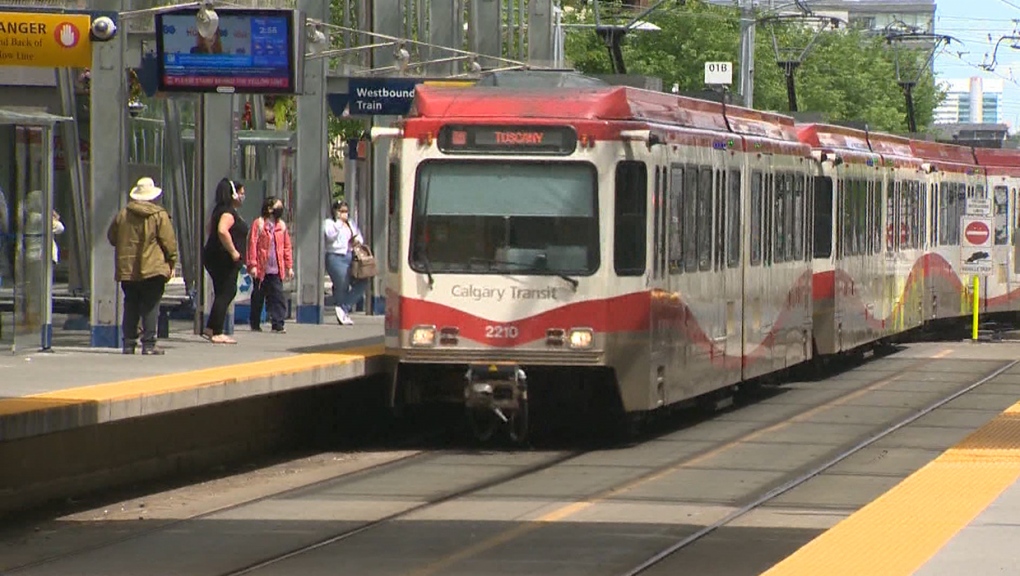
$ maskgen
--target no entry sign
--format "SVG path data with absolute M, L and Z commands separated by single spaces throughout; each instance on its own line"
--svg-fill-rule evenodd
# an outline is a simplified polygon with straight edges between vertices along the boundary
M 967 247 L 991 247 L 992 243 L 991 241 L 992 237 L 991 233 L 992 223 L 991 219 L 985 218 L 967 218 L 963 218 L 961 227 L 963 231 L 962 246 Z
M 965 237 L 968 244 L 975 246 L 984 246 L 988 241 L 991 234 L 989 226 L 984 221 L 971 221 L 965 229 Z
M 991 218 L 975 217 L 962 217 L 960 226 L 961 234 L 961 272 L 965 274 L 986 275 L 992 273 L 993 263 L 991 256 L 993 241 L 992 233 L 993 223 Z

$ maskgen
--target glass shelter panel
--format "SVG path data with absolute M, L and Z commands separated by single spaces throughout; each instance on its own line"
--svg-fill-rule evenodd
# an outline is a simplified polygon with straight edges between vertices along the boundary
M 49 128 L 17 126 L 4 129 L 7 146 L 5 152 L 10 161 L 4 182 L 0 184 L 5 187 L 6 229 L 4 247 L 4 276 L 0 282 L 0 345 L 7 350 L 18 350 L 48 348 L 51 335 L 51 310 L 53 242 L 54 225 L 51 190 L 52 160 Z

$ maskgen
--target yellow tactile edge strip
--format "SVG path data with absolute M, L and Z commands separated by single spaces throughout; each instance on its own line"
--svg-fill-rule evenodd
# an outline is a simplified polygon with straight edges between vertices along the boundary
M 1020 477 L 1020 403 L 1017 403 L 878 498 L 830 529 L 766 572 L 762 576 L 843 576 L 910 575 L 921 567 Z
M 337 350 L 332 352 L 311 353 L 294 356 L 217 367 L 80 387 L 9 399 L 0 400 L 0 417 L 21 414 L 58 407 L 63 407 L 91 402 L 114 401 L 156 395 L 225 384 L 234 384 L 257 379 L 292 374 L 354 363 L 382 355 L 384 348 L 381 344 L 372 346 Z

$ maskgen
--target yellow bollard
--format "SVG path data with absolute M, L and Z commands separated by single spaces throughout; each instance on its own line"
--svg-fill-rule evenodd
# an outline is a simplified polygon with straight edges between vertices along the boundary
M 979 275 L 973 275 L 973 288 L 972 305 L 973 311 L 972 338 L 975 343 L 978 339 L 979 313 Z

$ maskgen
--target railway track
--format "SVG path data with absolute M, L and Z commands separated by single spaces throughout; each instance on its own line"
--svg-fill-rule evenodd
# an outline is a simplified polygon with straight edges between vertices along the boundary
M 88 565 L 89 559 L 118 554 L 118 545 L 166 531 L 188 522 L 210 518 L 225 511 L 234 511 L 245 517 L 259 517 L 257 512 L 244 512 L 270 500 L 278 502 L 302 496 L 321 501 L 326 493 L 354 498 L 370 495 L 361 491 L 365 486 L 428 476 L 430 467 L 447 467 L 452 458 L 463 465 L 464 470 L 485 470 L 484 477 L 450 483 L 444 490 L 424 490 L 406 497 L 416 500 L 369 519 L 340 523 L 329 530 L 299 543 L 279 544 L 278 550 L 256 549 L 229 561 L 229 567 L 202 573 L 223 576 L 289 570 L 289 562 L 317 552 L 370 537 L 428 510 L 481 495 L 495 488 L 535 477 L 563 465 L 578 464 L 594 450 L 567 450 L 544 452 L 469 453 L 446 450 L 416 454 L 351 474 L 253 500 L 239 503 L 134 534 L 128 537 L 16 567 L 8 567 L 4 574 L 56 574 L 67 563 Z M 752 444 L 789 425 L 807 421 L 818 414 L 850 403 L 922 368 L 930 359 L 897 360 L 896 369 L 881 371 L 878 376 L 835 391 L 822 401 L 794 405 L 799 409 L 792 415 L 775 414 L 770 421 L 755 422 L 752 428 L 688 453 L 650 466 L 647 472 L 587 495 L 579 494 L 572 503 L 544 515 L 536 521 L 524 522 L 476 542 L 468 539 L 463 548 L 415 570 L 416 576 L 438 575 L 457 563 L 482 554 L 635 488 L 653 482 L 677 470 L 699 466 L 722 453 Z M 1018 361 L 998 364 L 974 383 L 955 385 L 954 391 L 821 463 L 796 478 L 770 490 L 717 521 L 661 549 L 625 573 L 640 574 L 719 529 L 812 478 L 859 451 L 985 383 L 1016 365 Z M 80 569 L 80 573 L 102 573 L 102 559 L 94 572 Z M 735 415 L 755 405 L 730 412 Z M 459 478 L 451 469 L 448 478 Z M 699 425 L 686 429 L 697 430 Z
M 674 554 L 700 541 L 719 529 L 728 525 L 828 470 L 886 437 L 992 380 L 1020 363 L 1020 360 L 1013 360 L 1005 364 L 966 387 L 955 392 L 904 418 L 838 454 L 825 462 L 769 491 L 747 504 L 730 513 L 721 519 L 663 549 L 635 567 L 625 572 L 620 576 L 637 576 L 660 564 Z

